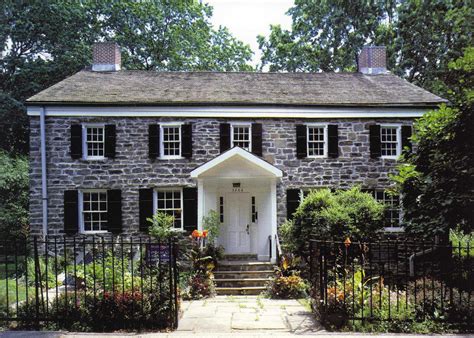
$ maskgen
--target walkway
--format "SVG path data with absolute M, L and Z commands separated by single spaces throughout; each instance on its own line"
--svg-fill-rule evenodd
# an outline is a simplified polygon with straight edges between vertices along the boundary
M 183 302 L 182 307 L 184 313 L 179 322 L 178 330 L 173 334 L 180 335 L 186 332 L 191 333 L 206 333 L 210 336 L 214 333 L 230 333 L 234 332 L 247 333 L 276 333 L 280 334 L 289 333 L 300 334 L 311 333 L 321 330 L 309 309 L 296 300 L 275 300 L 267 299 L 256 296 L 218 296 L 214 298 L 204 300 Z

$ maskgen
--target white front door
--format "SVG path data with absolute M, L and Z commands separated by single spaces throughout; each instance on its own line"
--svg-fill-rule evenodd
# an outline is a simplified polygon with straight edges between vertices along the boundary
M 239 254 L 250 253 L 250 198 L 248 193 L 230 193 L 226 195 L 226 212 L 227 216 L 226 227 L 226 239 L 225 252 L 231 254 Z

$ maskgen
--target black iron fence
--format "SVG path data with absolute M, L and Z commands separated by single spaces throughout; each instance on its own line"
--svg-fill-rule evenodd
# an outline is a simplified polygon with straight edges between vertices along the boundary
M 428 320 L 456 323 L 473 327 L 474 304 L 471 297 L 474 287 L 473 269 L 474 265 L 473 257 L 474 249 L 469 244 L 461 245 L 440 244 L 433 242 L 416 241 L 382 240 L 375 242 L 363 242 L 312 240 L 310 244 L 310 278 L 312 286 L 312 296 L 316 300 L 315 305 L 323 321 L 338 326 L 351 321 L 423 321 Z
M 160 241 L 147 237 L 125 239 L 120 237 L 64 238 L 55 237 L 46 239 L 34 238 L 19 242 L 0 242 L 0 313 L 0 326 L 40 327 L 45 326 L 56 328 L 103 331 L 122 329 L 177 328 L 179 307 L 178 292 L 177 245 L 173 240 Z

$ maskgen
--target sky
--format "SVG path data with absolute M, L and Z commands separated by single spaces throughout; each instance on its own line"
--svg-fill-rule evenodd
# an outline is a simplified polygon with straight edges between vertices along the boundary
M 278 24 L 287 29 L 291 28 L 291 18 L 284 13 L 293 5 L 293 0 L 203 0 L 208 3 L 214 8 L 212 20 L 213 27 L 217 28 L 221 25 L 226 26 L 235 37 L 249 45 L 254 53 L 252 63 L 255 65 L 259 63 L 261 55 L 256 38 L 260 34 L 268 37 L 270 30 L 270 24 Z

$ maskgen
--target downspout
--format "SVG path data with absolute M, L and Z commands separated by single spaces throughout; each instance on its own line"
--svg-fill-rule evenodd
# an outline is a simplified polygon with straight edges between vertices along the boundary
M 42 191 L 42 234 L 45 239 L 48 233 L 48 200 L 47 183 L 46 160 L 46 147 L 45 124 L 45 110 L 44 106 L 40 108 L 40 141 L 41 163 L 41 169 Z

